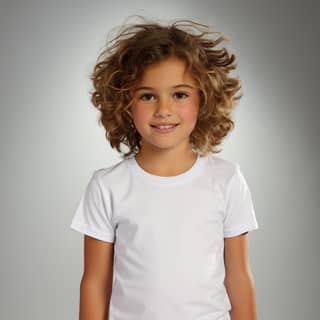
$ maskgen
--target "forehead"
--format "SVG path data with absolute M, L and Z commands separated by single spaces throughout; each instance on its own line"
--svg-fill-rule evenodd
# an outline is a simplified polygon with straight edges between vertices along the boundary
M 170 57 L 165 60 L 153 65 L 148 66 L 144 71 L 142 78 L 136 85 L 135 88 L 136 90 L 141 87 L 150 87 L 155 89 L 160 88 L 165 88 L 163 89 L 171 88 L 175 86 L 183 84 L 188 85 L 194 87 L 198 85 L 195 80 L 189 72 L 186 72 L 186 63 L 182 60 L 175 57 Z

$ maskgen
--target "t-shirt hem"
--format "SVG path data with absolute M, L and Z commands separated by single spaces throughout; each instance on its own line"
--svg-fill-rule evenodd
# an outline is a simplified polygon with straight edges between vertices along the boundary
M 258 224 L 254 224 L 252 225 L 242 225 L 238 227 L 233 228 L 228 230 L 224 230 L 224 238 L 236 236 L 248 231 L 252 231 L 260 228 Z
M 100 240 L 113 243 L 114 241 L 114 236 L 106 234 L 91 227 L 92 226 L 85 225 L 76 221 L 73 221 L 70 226 L 70 228 L 74 230 L 93 237 L 99 240 Z

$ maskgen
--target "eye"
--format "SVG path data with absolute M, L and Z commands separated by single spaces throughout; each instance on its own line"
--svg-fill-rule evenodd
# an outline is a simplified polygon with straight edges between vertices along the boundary
M 182 92 L 177 92 L 175 93 L 179 95 L 180 94 L 187 96 L 186 97 L 190 96 L 186 93 Z
M 176 92 L 174 93 L 178 98 L 182 98 L 180 97 L 183 96 L 187 97 L 190 95 L 184 92 Z M 150 99 L 144 99 L 144 97 L 147 97 L 154 96 L 153 94 L 147 93 L 148 94 L 144 94 L 139 97 L 139 99 L 144 101 L 148 101 Z
M 139 99 L 142 100 L 147 101 L 148 99 L 147 100 L 143 99 L 143 97 L 148 96 L 152 96 L 154 95 L 147 93 L 149 94 L 145 94 L 141 95 Z

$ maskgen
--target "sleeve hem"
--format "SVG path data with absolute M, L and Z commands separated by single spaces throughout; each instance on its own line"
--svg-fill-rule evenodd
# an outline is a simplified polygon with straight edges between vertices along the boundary
M 100 240 L 113 243 L 114 241 L 114 236 L 109 234 L 103 233 L 87 225 L 85 225 L 75 221 L 73 221 L 70 226 L 70 228 L 81 233 L 91 236 L 99 240 Z
M 242 225 L 238 227 L 233 228 L 228 230 L 224 230 L 224 238 L 226 238 L 236 236 L 248 231 L 252 231 L 258 229 L 259 229 L 259 225 L 256 223 L 257 224 L 249 225 Z

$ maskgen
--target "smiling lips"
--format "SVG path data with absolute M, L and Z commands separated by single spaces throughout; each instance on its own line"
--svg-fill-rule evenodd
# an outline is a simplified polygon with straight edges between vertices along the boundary
M 151 125 L 152 127 L 163 128 L 170 128 L 178 125 L 179 124 L 165 123 L 161 123 L 157 124 Z
M 170 125 L 151 125 L 151 126 L 156 132 L 161 133 L 169 133 L 175 131 L 176 127 L 180 124 L 172 124 Z

